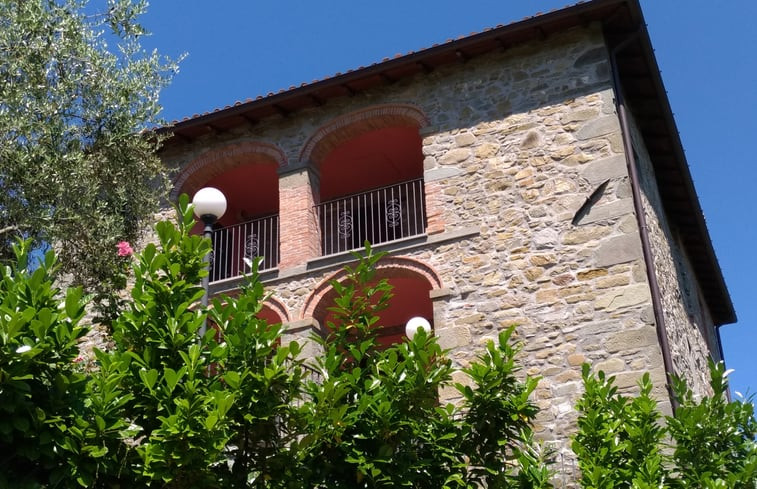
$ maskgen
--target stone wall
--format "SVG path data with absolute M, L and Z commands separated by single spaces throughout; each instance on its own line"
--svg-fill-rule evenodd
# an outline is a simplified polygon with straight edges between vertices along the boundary
M 584 361 L 617 376 L 621 389 L 632 389 L 643 371 L 651 373 L 659 400 L 665 399 L 664 375 L 628 181 L 619 124 L 614 110 L 608 56 L 597 25 L 549 37 L 544 41 L 485 56 L 343 99 L 285 118 L 272 118 L 251 127 L 204 138 L 165 153 L 166 164 L 180 169 L 208 150 L 243 141 L 261 141 L 274 144 L 284 152 L 288 166 L 305 165 L 297 160 L 307 139 L 328 121 L 343 114 L 379 104 L 414 104 L 428 117 L 428 125 L 422 128 L 425 182 L 434 190 L 434 239 L 396 252 L 429 265 L 442 281 L 435 303 L 435 334 L 457 364 L 464 365 L 480 351 L 483 343 L 511 324 L 518 324 L 517 337 L 525 345 L 521 359 L 528 374 L 543 376 L 535 396 L 541 410 L 536 429 L 540 437 L 556 447 L 570 465 L 569 436 L 575 425 L 574 403 L 581 394 L 580 369 Z M 322 268 L 308 272 L 303 263 L 266 283 L 295 320 L 310 324 L 302 312 L 311 293 L 338 267 Z M 599 198 L 582 207 L 596 190 Z
M 702 294 L 691 264 L 682 246 L 677 230 L 673 229 L 663 207 L 653 167 L 648 153 L 641 140 L 638 130 L 634 125 L 632 132 L 640 179 L 643 203 L 654 260 L 655 271 L 659 285 L 669 343 L 675 373 L 683 376 L 698 395 L 710 394 L 708 360 L 712 358 L 719 360 L 720 355 L 713 323 L 706 305 L 702 299 Z

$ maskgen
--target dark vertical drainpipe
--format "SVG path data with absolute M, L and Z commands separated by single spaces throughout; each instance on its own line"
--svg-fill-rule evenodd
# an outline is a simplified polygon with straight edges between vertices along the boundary
M 671 356 L 659 285 L 655 270 L 654 259 L 650 244 L 646 219 L 641 196 L 638 171 L 633 147 L 623 91 L 621 85 L 616 56 L 623 49 L 640 34 L 640 29 L 612 49 L 610 58 L 615 99 L 621 130 L 635 213 L 640 232 L 642 251 L 652 298 L 653 311 L 656 324 L 656 331 L 662 354 L 664 367 L 666 374 L 666 384 L 673 411 L 677 410 L 678 402 L 673 392 L 670 376 L 675 374 Z

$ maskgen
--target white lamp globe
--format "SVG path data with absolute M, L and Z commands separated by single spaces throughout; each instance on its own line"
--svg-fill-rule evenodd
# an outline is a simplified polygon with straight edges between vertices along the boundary
M 422 329 L 428 334 L 431 330 L 431 326 L 428 320 L 422 317 L 413 317 L 407 321 L 405 329 L 406 336 L 411 339 L 415 336 L 418 331 Z
M 218 189 L 211 187 L 206 187 L 197 191 L 194 196 L 192 202 L 194 206 L 194 214 L 201 219 L 205 216 L 212 216 L 217 220 L 221 218 L 225 212 L 227 207 L 227 202 L 223 193 Z

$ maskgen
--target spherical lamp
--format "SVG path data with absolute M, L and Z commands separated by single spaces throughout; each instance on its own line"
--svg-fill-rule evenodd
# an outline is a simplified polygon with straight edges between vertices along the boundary
M 194 212 L 196 216 L 203 220 L 207 224 L 209 220 L 211 224 L 221 218 L 225 212 L 227 207 L 227 202 L 223 193 L 218 189 L 211 187 L 206 187 L 197 191 L 194 196 L 192 202 L 194 206 Z
M 415 336 L 418 331 L 422 329 L 428 334 L 431 330 L 431 326 L 428 320 L 422 317 L 418 316 L 412 318 L 407 321 L 405 329 L 406 336 L 411 339 Z

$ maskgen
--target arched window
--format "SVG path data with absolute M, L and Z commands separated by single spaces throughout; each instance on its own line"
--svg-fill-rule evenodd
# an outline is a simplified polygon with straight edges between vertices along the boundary
M 433 270 L 421 263 L 410 259 L 394 257 L 381 262 L 376 272 L 376 280 L 386 279 L 393 289 L 389 307 L 378 313 L 380 329 L 378 335 L 379 344 L 384 347 L 404 340 L 406 323 L 411 318 L 420 316 L 428 320 L 433 329 L 434 308 L 429 294 L 432 290 L 441 288 L 441 283 Z M 317 319 L 322 328 L 327 328 L 329 324 L 336 322 L 333 312 L 328 309 L 334 305 L 335 291 L 329 284 L 330 280 L 320 285 L 306 303 L 305 314 Z M 338 281 L 344 277 L 343 272 L 339 272 L 332 278 Z
M 321 232 L 321 249 L 323 256 L 362 247 L 366 240 L 374 244 L 392 241 L 424 233 L 426 222 L 423 178 L 423 153 L 419 128 L 426 124 L 425 116 L 413 105 L 389 105 L 370 108 L 340 117 L 319 129 L 306 145 L 302 156 L 319 170 L 320 175 L 319 202 L 316 208 Z
M 254 258 L 262 257 L 261 270 L 275 268 L 279 261 L 278 215 L 279 209 L 278 182 L 278 169 L 283 163 L 283 152 L 272 146 L 264 143 L 246 142 L 227 146 L 209 151 L 188 164 L 176 179 L 173 197 L 186 192 L 190 197 L 202 187 L 215 187 L 223 192 L 227 201 L 227 210 L 218 223 L 213 234 L 213 258 L 211 262 L 211 282 L 239 276 L 250 271 L 249 265 Z M 198 223 L 193 232 L 201 232 L 202 225 Z

